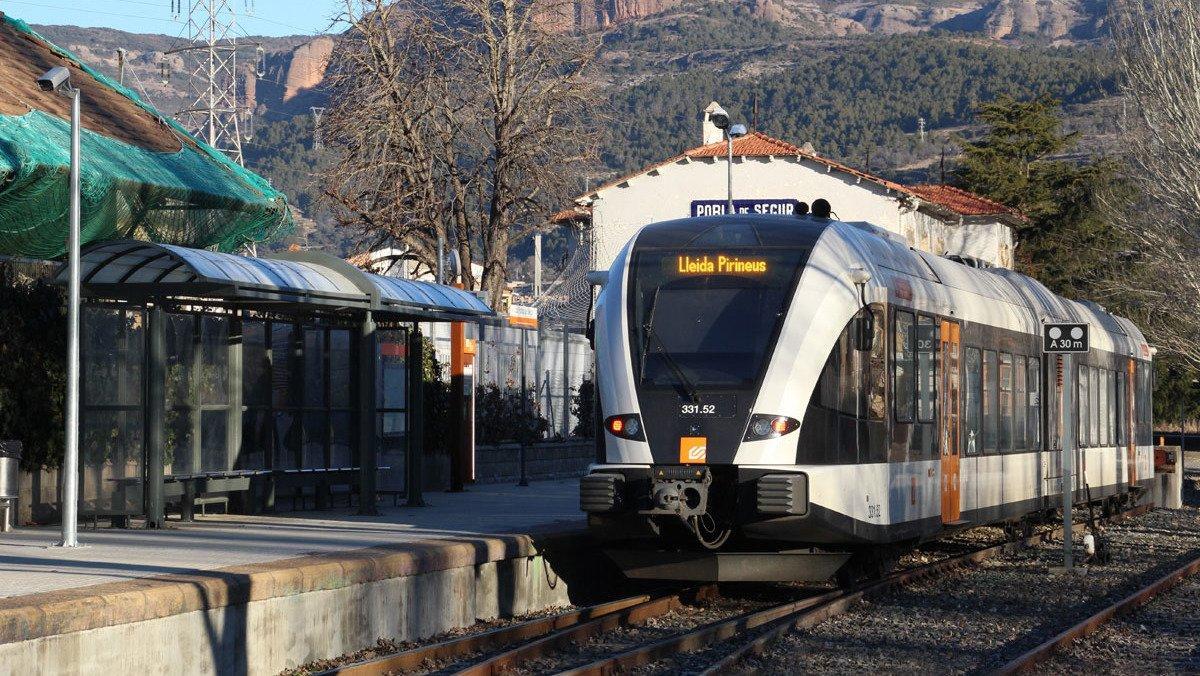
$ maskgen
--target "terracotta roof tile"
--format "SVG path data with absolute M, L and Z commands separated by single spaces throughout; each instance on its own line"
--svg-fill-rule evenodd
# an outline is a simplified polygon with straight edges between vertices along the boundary
M 798 157 L 824 165 L 831 169 L 869 181 L 906 195 L 916 195 L 908 187 L 803 150 L 799 147 L 787 142 L 756 131 L 734 140 L 733 154 L 738 157 L 758 157 L 787 156 Z M 687 159 L 718 157 L 725 157 L 728 151 L 725 140 L 689 149 L 678 155 L 609 181 L 592 189 L 575 199 L 582 200 L 593 194 L 619 185 L 634 177 L 643 175 L 662 167 Z
M 734 139 L 733 152 L 734 156 L 772 156 L 801 154 L 800 148 L 784 141 L 766 135 L 760 132 L 752 132 L 744 136 Z M 706 157 L 724 157 L 728 154 L 727 141 L 719 141 L 711 144 L 704 145 L 685 151 L 683 155 L 691 158 Z
M 944 207 L 964 216 L 1003 215 L 1018 215 L 1017 211 L 1000 203 L 968 191 L 952 186 L 940 184 L 909 185 L 909 189 L 921 199 Z

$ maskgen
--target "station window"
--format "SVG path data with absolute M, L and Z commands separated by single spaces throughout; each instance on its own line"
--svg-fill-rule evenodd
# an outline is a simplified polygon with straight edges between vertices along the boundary
M 965 352 L 965 428 L 963 432 L 963 455 L 976 455 L 980 452 L 982 414 L 981 409 L 982 391 L 982 360 L 980 348 L 968 347 Z
M 916 334 L 917 415 L 918 422 L 931 423 L 935 421 L 936 409 L 936 353 L 938 345 L 938 336 L 937 325 L 930 317 L 919 316 Z
M 1014 391 L 1013 396 L 1013 442 L 1012 446 L 1014 450 L 1022 451 L 1027 449 L 1026 428 L 1027 408 L 1024 404 L 1026 393 L 1026 358 L 1022 356 L 1015 356 L 1013 366 Z
M 999 418 L 998 451 L 1005 452 L 1012 450 L 1013 446 L 1013 358 L 1011 354 L 1005 353 L 999 353 Z
M 898 422 L 912 422 L 914 410 L 914 316 L 907 312 L 897 312 L 895 316 L 894 347 L 894 381 L 893 385 L 895 417 Z
M 982 400 L 983 408 L 983 449 L 985 453 L 997 451 L 998 427 L 997 352 L 985 349 L 983 364 L 983 396 Z
M 1038 450 L 1041 445 L 1041 396 L 1040 392 L 1041 374 L 1041 364 L 1038 358 L 1030 357 L 1028 361 L 1027 370 L 1028 374 L 1027 379 L 1027 447 L 1031 450 Z

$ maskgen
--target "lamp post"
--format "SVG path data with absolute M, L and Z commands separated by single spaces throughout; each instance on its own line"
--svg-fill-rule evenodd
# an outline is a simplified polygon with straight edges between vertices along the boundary
M 67 365 L 65 443 L 62 477 L 63 492 L 61 501 L 62 529 L 61 547 L 78 547 L 77 525 L 79 454 L 78 424 L 79 414 L 80 312 L 80 154 L 81 92 L 71 84 L 69 69 L 59 66 L 50 69 L 36 80 L 43 91 L 56 91 L 69 97 L 72 101 L 71 122 L 69 188 L 70 192 L 68 254 L 69 278 L 68 319 L 68 348 Z
M 733 147 L 734 139 L 746 135 L 747 131 L 746 127 L 741 124 L 734 124 L 726 131 L 727 147 L 727 214 L 734 214 L 733 187 L 732 167 L 733 161 Z
M 732 215 L 734 210 L 733 195 L 732 162 L 733 158 L 733 139 L 746 135 L 747 130 L 744 124 L 732 124 L 728 113 L 721 107 L 715 104 L 706 111 L 707 119 L 715 128 L 724 132 L 727 145 L 727 206 L 726 215 Z

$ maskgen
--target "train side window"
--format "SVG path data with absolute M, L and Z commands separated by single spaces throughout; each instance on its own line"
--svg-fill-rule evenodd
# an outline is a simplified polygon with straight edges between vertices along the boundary
M 870 310 L 874 314 L 872 348 L 869 355 L 869 369 L 867 391 L 867 407 L 869 420 L 883 421 L 886 413 L 886 358 L 885 321 L 880 310 L 874 308 Z
M 1117 372 L 1115 380 L 1115 389 L 1116 395 L 1114 407 L 1115 419 L 1115 440 L 1117 445 L 1122 447 L 1126 446 L 1128 442 L 1127 433 L 1127 413 L 1128 409 L 1126 389 L 1125 372 Z
M 1013 370 L 1014 381 L 1013 394 L 1013 441 L 1012 446 L 1015 451 L 1024 451 L 1027 447 L 1026 430 L 1027 408 L 1025 404 L 1027 384 L 1026 357 L 1018 355 L 1014 357 Z
M 1041 373 L 1041 366 L 1040 359 L 1032 357 L 1028 359 L 1028 375 L 1027 379 L 1028 391 L 1027 407 L 1028 411 L 1027 426 L 1027 446 L 1029 450 L 1038 450 L 1041 446 L 1041 395 L 1040 391 Z
M 1091 416 L 1090 421 L 1090 434 L 1091 446 L 1096 447 L 1102 445 L 1102 433 L 1099 425 L 1102 402 L 1099 394 L 1101 371 L 1096 367 L 1091 367 L 1090 394 L 1089 400 L 1091 407 L 1090 412 Z
M 1013 358 L 1011 354 L 1005 353 L 999 353 L 999 409 L 998 450 L 1002 453 L 1011 451 L 1013 447 Z
M 1088 398 L 1090 390 L 1089 386 L 1090 372 L 1087 366 L 1081 364 L 1078 368 L 1078 384 L 1077 391 L 1078 403 L 1077 410 L 1078 446 L 1082 448 L 1091 446 L 1089 434 L 1090 430 L 1090 408 Z
M 1118 412 L 1119 411 L 1116 393 L 1117 371 L 1110 371 L 1108 383 L 1110 407 L 1109 409 L 1110 429 L 1110 443 L 1116 446 L 1118 442 L 1117 421 L 1119 417 Z
M 936 352 L 938 345 L 938 337 L 937 326 L 931 318 L 926 316 L 919 316 L 916 335 L 917 420 L 923 423 L 931 423 L 935 421 L 936 401 Z
M 990 350 L 985 350 L 983 364 L 983 452 L 990 453 L 997 451 L 998 423 L 997 361 L 997 352 Z
M 982 414 L 981 410 L 982 364 L 981 352 L 979 348 L 967 347 L 965 353 L 965 427 L 962 434 L 964 447 L 962 453 L 971 456 L 977 455 L 981 449 L 981 428 Z
M 914 320 L 912 313 L 897 311 L 895 315 L 894 335 L 893 382 L 893 392 L 895 412 L 896 422 L 913 422 L 914 396 Z
M 1109 378 L 1109 371 L 1106 369 L 1099 369 L 1097 373 L 1098 377 L 1099 412 L 1100 446 L 1112 446 L 1111 434 L 1111 430 L 1110 401 L 1108 388 Z

